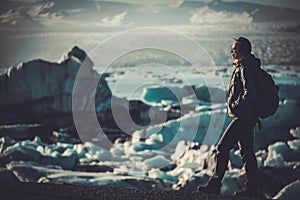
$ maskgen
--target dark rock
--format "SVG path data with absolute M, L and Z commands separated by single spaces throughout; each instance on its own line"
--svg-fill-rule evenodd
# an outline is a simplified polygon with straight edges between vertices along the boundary
M 161 171 L 165 172 L 170 171 L 176 168 L 178 166 L 175 164 L 171 164 L 165 167 L 161 168 L 160 167 L 160 171 Z
M 41 140 L 46 143 L 51 143 L 55 142 L 53 136 L 53 128 L 51 125 L 33 124 L 17 124 L 19 125 L 0 126 L 0 137 L 9 137 L 15 140 L 33 140 L 36 136 L 40 136 Z
M 85 165 L 81 164 L 81 165 L 76 166 L 76 170 L 80 171 L 89 172 L 113 172 L 113 168 L 105 165 Z

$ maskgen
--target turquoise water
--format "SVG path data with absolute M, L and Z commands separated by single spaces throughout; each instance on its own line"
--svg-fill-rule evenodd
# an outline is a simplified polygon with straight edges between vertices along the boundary
M 143 77 L 137 77 L 130 80 L 126 80 L 126 82 L 119 82 L 115 78 L 114 81 L 108 80 L 109 87 L 111 88 L 113 95 L 120 97 L 124 97 L 131 100 L 134 99 L 139 99 L 140 101 L 142 95 L 143 89 L 149 87 L 154 86 L 175 87 L 197 85 L 218 86 L 227 90 L 230 77 L 223 77 L 221 78 L 216 76 L 206 77 L 205 79 L 200 77 L 191 76 L 187 77 L 187 81 L 184 82 L 188 84 L 176 83 L 166 83 L 162 81 L 158 80 L 150 80 L 152 79 L 147 80 Z M 295 85 L 300 85 L 300 77 L 275 77 L 274 80 L 276 84 Z

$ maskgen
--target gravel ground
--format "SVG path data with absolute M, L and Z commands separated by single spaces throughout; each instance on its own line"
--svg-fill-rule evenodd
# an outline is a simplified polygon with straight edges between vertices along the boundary
M 6 200 L 7 199 L 32 200 L 43 200 L 56 199 L 60 200 L 73 199 L 81 199 L 79 200 L 88 199 L 92 200 L 99 199 L 128 200 L 167 199 L 172 199 L 181 200 L 192 199 L 215 200 L 238 200 L 242 199 L 249 200 L 253 198 L 244 198 L 231 196 L 217 195 L 210 195 L 204 194 L 197 192 L 193 192 L 189 193 L 178 191 L 145 190 L 139 190 L 118 188 L 106 187 L 85 186 L 81 186 L 61 184 L 40 184 L 32 183 L 6 184 L 0 183 L 0 199 Z

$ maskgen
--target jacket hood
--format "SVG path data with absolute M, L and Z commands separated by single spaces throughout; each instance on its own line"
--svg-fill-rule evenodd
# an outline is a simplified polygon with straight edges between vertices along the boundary
M 261 64 L 261 63 L 260 59 L 256 58 L 253 54 L 251 54 L 248 56 L 243 58 L 240 62 L 241 65 L 254 68 L 256 69 L 260 68 Z

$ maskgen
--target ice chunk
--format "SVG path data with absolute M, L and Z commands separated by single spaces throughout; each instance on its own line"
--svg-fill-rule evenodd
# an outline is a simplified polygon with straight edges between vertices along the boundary
M 145 169 L 157 168 L 161 168 L 166 166 L 170 164 L 170 160 L 169 160 L 163 156 L 162 155 L 158 155 L 156 156 L 155 156 L 151 158 L 147 159 L 144 161 L 144 165 Z
M 178 182 L 178 177 L 169 175 L 167 173 L 155 168 L 153 168 L 148 172 L 148 176 L 151 178 L 156 179 L 160 179 L 167 183 L 169 183 L 174 184 Z
M 289 148 L 300 153 L 300 139 L 296 140 L 294 140 L 288 141 L 288 144 Z
M 6 148 L 3 153 L 5 156 L 12 155 L 13 155 L 14 152 L 19 152 L 26 156 L 25 158 L 33 161 L 37 161 L 40 160 L 41 155 L 42 156 L 40 152 L 38 152 L 34 145 L 31 145 L 29 141 L 22 141 L 24 142 L 19 142 L 13 145 Z M 19 157 L 18 159 L 20 159 Z
M 62 156 L 66 156 L 67 157 L 72 155 L 76 153 L 75 152 L 73 149 L 67 149 L 63 152 Z
M 285 142 L 278 142 L 274 144 L 269 146 L 268 149 L 268 156 L 264 164 L 267 166 L 271 166 L 278 167 L 284 166 L 284 161 L 283 154 L 284 154 L 289 151 L 289 149 Z
M 102 148 L 96 145 L 91 142 L 86 142 L 85 144 L 84 142 L 84 147 L 86 147 L 90 153 L 94 153 L 98 151 L 101 151 L 102 149 Z
M 211 108 L 216 110 L 204 112 L 193 112 L 186 114 L 180 118 L 174 120 L 170 120 L 162 124 L 150 126 L 143 130 L 135 131 L 133 134 L 133 142 L 136 146 L 135 151 L 140 151 L 148 148 L 150 149 L 154 149 L 153 145 L 158 145 L 154 148 L 160 147 L 166 145 L 168 149 L 174 150 L 179 141 L 195 141 L 206 144 L 215 144 L 218 140 L 220 136 L 222 129 L 224 125 L 225 116 L 223 105 L 219 105 L 215 107 L 211 105 Z M 150 145 L 142 142 L 141 141 L 142 138 L 147 138 L 154 134 L 161 134 L 163 139 L 163 140 Z
M 57 162 L 59 166 L 60 166 L 64 169 L 74 169 L 76 162 L 77 158 L 76 154 L 71 151 L 69 152 L 64 156 L 60 156 L 62 157 L 57 158 Z
M 86 153 L 87 153 L 87 151 L 85 147 L 83 146 L 85 145 L 79 144 L 75 144 L 73 147 L 74 151 L 76 151 L 76 153 L 79 159 L 82 158 L 84 158 Z
M 243 166 L 242 158 L 241 158 L 240 154 L 240 150 L 236 150 L 236 151 L 231 150 L 230 153 L 230 161 L 231 167 L 236 168 L 242 168 Z
M 9 137 L 4 137 L 0 138 L 0 157 L 1 155 L 7 147 L 8 147 L 15 143 L 15 140 L 14 140 Z
M 135 152 L 147 150 L 156 150 L 161 148 L 165 142 L 163 136 L 164 135 L 155 133 L 151 135 L 143 142 L 138 142 L 138 140 L 135 140 L 133 146 L 129 148 L 132 149 L 131 152 Z M 138 135 L 142 132 L 135 132 L 134 135 L 134 137 L 142 139 L 144 138 L 144 135 Z M 150 131 L 151 133 L 151 130 Z
M 163 141 L 163 136 L 160 134 L 153 134 L 148 138 L 146 139 L 145 143 L 151 145 L 158 143 L 162 143 Z
M 177 161 L 178 160 L 183 156 L 185 152 L 188 148 L 188 146 L 187 146 L 185 141 L 179 141 L 177 145 L 175 151 L 171 156 L 171 160 L 173 161 Z
M 110 150 L 111 155 L 115 157 L 122 157 L 120 156 L 124 155 L 124 148 L 121 147 L 123 146 L 119 146 L 119 147 L 115 145 L 116 146 L 113 146 Z
M 114 172 L 115 174 L 119 174 L 128 175 L 129 168 L 127 168 L 129 167 L 125 165 L 121 165 L 118 167 L 114 168 Z
M 8 164 L 7 163 L 7 168 L 12 171 L 19 180 L 23 182 L 37 182 L 41 177 L 46 176 L 53 173 L 61 172 L 62 170 L 62 168 L 61 167 L 48 165 L 39 164 L 35 162 L 34 162 L 14 161 L 13 161 Z
M 285 162 L 298 161 L 299 161 L 299 155 L 300 149 L 299 151 L 300 144 L 300 140 L 289 140 L 291 141 L 283 142 L 277 142 L 274 144 L 269 146 L 268 149 L 268 155 L 264 163 L 266 166 L 270 166 L 277 167 L 284 166 L 288 163 Z
M 291 127 L 295 127 L 295 126 L 299 125 L 299 118 L 294 115 L 293 113 L 297 113 L 300 112 L 300 107 L 298 101 L 294 100 L 286 99 L 284 101 L 279 104 L 279 107 L 275 114 L 263 120 L 263 124 L 264 128 L 265 126 L 269 127 L 276 126 L 278 127 L 283 125 Z
M 240 188 L 242 188 L 243 184 L 245 181 L 246 177 L 245 175 L 245 171 L 240 169 L 232 169 L 234 170 L 227 171 L 224 178 L 222 182 L 221 193 L 227 195 L 231 195 L 237 190 Z
M 300 138 L 300 127 L 296 127 L 298 128 L 292 129 L 291 128 L 290 133 L 293 137 Z
M 287 200 L 285 199 L 293 200 L 297 200 L 299 199 L 300 189 L 300 180 L 298 180 L 284 187 L 280 192 L 275 195 L 272 199 Z
M 183 106 L 184 105 L 187 106 L 194 107 L 198 106 L 198 100 L 194 98 L 196 97 L 193 96 L 186 96 L 188 97 L 183 97 L 181 102 Z
M 215 98 L 213 99 L 214 103 L 223 103 L 227 100 L 225 99 L 226 93 L 224 89 L 222 89 L 214 87 L 209 87 L 209 88 L 205 85 L 199 85 L 201 86 L 196 86 L 194 90 L 195 90 L 196 95 L 198 99 L 203 101 L 206 102 L 210 102 L 212 101 L 211 97 Z
M 266 159 L 268 155 L 267 151 L 265 150 L 260 150 L 256 152 L 255 155 L 257 159 L 258 168 L 259 167 L 263 167 L 264 163 L 264 162 Z
M 190 180 L 195 174 L 195 172 L 193 168 L 196 168 L 194 167 L 189 167 L 185 169 L 184 170 L 184 174 L 183 172 L 181 176 L 180 177 L 180 178 L 185 180 L 186 181 Z M 197 167 L 199 166 L 193 165 Z

